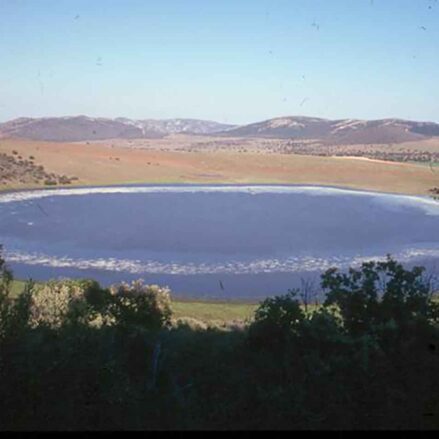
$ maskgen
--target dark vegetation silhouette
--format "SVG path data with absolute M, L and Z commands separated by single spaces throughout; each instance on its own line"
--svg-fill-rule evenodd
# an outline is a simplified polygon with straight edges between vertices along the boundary
M 172 305 L 168 291 L 138 282 L 106 289 L 93 281 L 50 282 L 40 290 L 30 281 L 16 300 L 10 297 L 12 274 L 0 257 L 0 424 L 2 430 L 213 429 L 438 429 L 439 392 L 438 339 L 439 308 L 422 268 L 407 269 L 389 257 L 386 261 L 365 263 L 358 270 L 350 269 L 346 274 L 332 268 L 322 275 L 322 288 L 328 293 L 322 306 L 305 309 L 300 300 L 301 292 L 294 290 L 285 295 L 263 300 L 247 327 L 239 329 L 196 329 L 187 324 L 172 324 Z

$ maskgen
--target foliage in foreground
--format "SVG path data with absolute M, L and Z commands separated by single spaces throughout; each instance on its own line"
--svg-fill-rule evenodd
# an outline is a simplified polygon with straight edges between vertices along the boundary
M 439 404 L 438 349 L 438 307 L 420 269 L 407 270 L 390 258 L 386 262 L 364 264 L 360 269 L 341 273 L 334 268 L 322 275 L 322 286 L 327 293 L 324 305 L 309 312 L 303 311 L 297 291 L 262 301 L 249 326 L 220 330 L 187 319 L 171 325 L 171 304 L 168 290 L 136 283 L 103 289 L 94 281 L 74 281 L 52 282 L 42 290 L 29 283 L 16 301 L 9 300 L 8 293 L 12 277 L 0 257 L 0 405 L 0 424 L 2 429 L 328 429 L 404 429 L 437 428 Z

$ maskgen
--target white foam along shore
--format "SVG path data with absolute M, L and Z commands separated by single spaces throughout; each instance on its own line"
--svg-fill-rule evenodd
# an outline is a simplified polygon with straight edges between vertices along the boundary
M 319 196 L 339 196 L 344 195 L 368 197 L 372 197 L 377 200 L 395 205 L 403 205 L 421 208 L 429 215 L 439 215 L 439 202 L 431 198 L 418 196 L 393 194 L 320 186 L 280 185 L 220 185 L 216 186 L 200 185 L 179 185 L 165 186 L 143 185 L 141 186 L 124 186 L 77 188 L 49 189 L 21 191 L 5 193 L 0 194 L 0 203 L 27 201 L 49 197 L 76 196 L 81 196 L 95 194 L 122 194 L 175 193 L 244 193 L 256 195 L 261 194 L 303 194 Z
M 364 262 L 373 260 L 380 261 L 385 259 L 387 255 L 381 255 L 345 257 L 338 257 L 324 258 L 308 256 L 302 257 L 290 257 L 282 259 L 257 259 L 245 262 L 232 260 L 221 263 L 210 264 L 206 263 L 178 263 L 172 262 L 166 263 L 150 260 L 145 261 L 113 258 L 86 259 L 50 256 L 39 253 L 28 253 L 13 251 L 5 253 L 8 262 L 43 266 L 55 268 L 71 268 L 83 270 L 98 270 L 139 274 L 197 275 L 218 274 L 243 274 L 311 272 L 322 271 L 335 266 L 341 269 L 349 267 L 358 267 Z M 408 262 L 414 259 L 427 258 L 439 258 L 439 249 L 409 249 L 392 256 L 401 262 Z

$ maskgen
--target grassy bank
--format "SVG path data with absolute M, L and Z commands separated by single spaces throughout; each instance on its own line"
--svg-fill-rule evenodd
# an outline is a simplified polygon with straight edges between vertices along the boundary
M 244 321 L 252 317 L 257 307 L 257 303 L 207 301 L 187 300 L 179 300 L 173 299 L 172 304 L 173 314 L 175 318 L 182 318 L 187 317 L 207 322 L 212 321 L 226 321 L 237 320 Z M 26 282 L 22 280 L 14 280 L 12 284 L 12 292 L 11 297 L 16 298 L 22 292 Z
M 177 301 L 173 300 L 172 306 L 175 317 L 179 318 L 184 317 L 189 317 L 204 321 L 213 321 L 217 320 L 221 321 L 240 320 L 246 320 L 252 317 L 257 307 L 258 304 L 225 302 L 209 302 L 205 301 L 201 302 L 195 301 Z
M 191 318 L 206 322 L 213 322 L 242 321 L 246 321 L 252 318 L 260 302 L 235 301 L 199 300 L 172 299 L 172 304 L 173 316 L 176 318 Z M 26 282 L 22 280 L 14 280 L 12 284 L 12 292 L 11 297 L 16 298 L 23 290 Z M 317 309 L 316 305 L 308 305 L 308 311 L 312 311 Z

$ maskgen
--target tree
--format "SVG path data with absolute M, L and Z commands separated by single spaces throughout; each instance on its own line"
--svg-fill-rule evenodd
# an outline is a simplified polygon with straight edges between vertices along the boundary
M 305 315 L 297 298 L 298 290 L 291 290 L 285 295 L 265 299 L 259 306 L 255 312 L 255 317 L 254 321 L 250 327 L 249 336 L 250 342 L 257 345 L 276 348 L 284 345 L 288 338 L 294 335 L 305 318 Z
M 392 324 L 402 329 L 421 321 L 430 322 L 438 320 L 438 306 L 433 299 L 433 292 L 430 285 L 423 276 L 425 269 L 421 267 L 415 267 L 408 271 L 399 263 L 388 256 L 385 261 L 378 262 L 370 261 L 362 264 L 359 270 L 350 268 L 347 273 L 340 273 L 338 269 L 334 268 L 327 270 L 322 276 L 322 286 L 327 292 L 325 307 L 334 306 L 341 316 L 346 331 L 353 335 L 360 335 L 373 331 L 374 327 Z
M 14 337 L 21 333 L 27 326 L 29 321 L 30 305 L 30 300 L 34 284 L 31 280 L 25 284 L 24 290 L 15 301 L 10 296 L 13 279 L 13 272 L 8 268 L 2 255 L 2 247 L 0 244 L 0 341 L 10 337 Z

